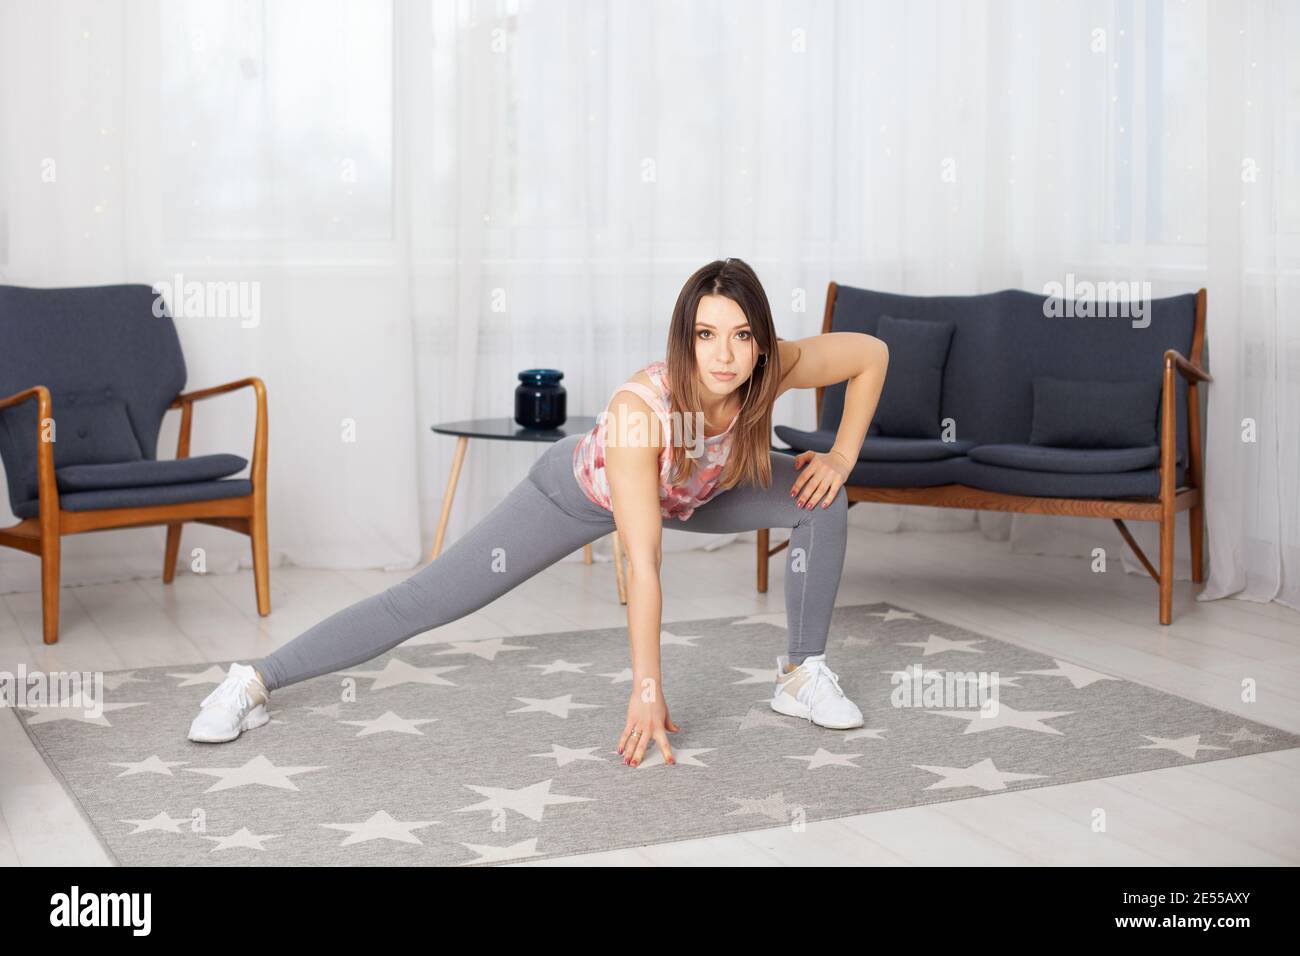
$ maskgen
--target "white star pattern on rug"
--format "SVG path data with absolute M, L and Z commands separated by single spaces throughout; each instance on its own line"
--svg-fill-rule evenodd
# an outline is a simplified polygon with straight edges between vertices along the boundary
M 406 719 L 400 717 L 390 710 L 377 717 L 369 720 L 340 720 L 339 723 L 364 728 L 354 736 L 360 737 L 387 732 L 424 736 L 423 732 L 417 728 L 421 725 L 434 722 L 439 718 Z
M 1165 749 L 1170 750 L 1190 759 L 1197 759 L 1199 749 L 1212 750 L 1225 750 L 1229 748 L 1205 744 L 1200 744 L 1200 734 L 1186 736 L 1179 738 L 1166 738 L 1144 734 L 1143 738 L 1153 742 L 1139 747 L 1136 749 Z
M 420 667 L 392 658 L 382 670 L 356 670 L 337 672 L 344 676 L 374 679 L 369 690 L 374 691 L 407 683 L 414 683 L 432 685 L 457 686 L 454 682 L 441 678 L 441 674 L 461 669 L 467 665 L 455 665 L 443 667 Z
M 827 766 L 843 766 L 858 769 L 863 769 L 851 761 L 865 754 L 837 754 L 818 747 L 814 754 L 798 756 L 787 755 L 787 759 L 809 761 L 806 769 L 811 770 Z
M 325 828 L 346 831 L 349 835 L 338 845 L 346 846 L 371 840 L 384 839 L 405 843 L 424 845 L 411 831 L 441 823 L 438 821 L 398 821 L 385 811 L 381 809 L 363 822 L 353 823 L 324 823 L 319 825 Z
M 630 683 L 634 676 L 632 668 L 628 667 L 618 672 L 609 672 L 599 674 L 595 676 L 607 677 L 611 679 L 611 684 Z
M 260 851 L 265 851 L 266 847 L 262 845 L 263 841 L 277 839 L 279 835 L 270 834 L 262 835 L 255 835 L 246 828 L 241 828 L 233 833 L 223 837 L 203 836 L 207 840 L 214 841 L 217 845 L 213 847 L 211 852 L 239 848 L 254 849 Z
M 735 797 L 726 798 L 740 805 L 723 816 L 761 815 L 778 823 L 788 823 L 794 811 L 821 808 L 820 804 L 805 804 L 788 802 L 781 790 L 761 798 Z
M 1256 734 L 1244 726 L 1230 734 L 1224 731 L 1219 731 L 1215 732 L 1228 737 L 1228 743 L 1233 744 L 1244 741 L 1252 743 L 1264 743 L 1269 739 L 1267 735 Z
M 692 642 L 700 639 L 699 635 L 679 635 L 666 630 L 661 630 L 660 639 L 660 644 L 661 648 L 669 646 L 683 646 L 692 647 L 696 646 Z
M 163 811 L 149 819 L 127 819 L 118 821 L 135 827 L 129 835 L 152 832 L 182 833 L 181 824 L 189 824 L 189 818 L 172 818 L 167 812 Z
M 603 761 L 607 759 L 594 755 L 593 751 L 597 749 L 597 746 L 582 748 L 571 748 L 558 744 L 552 744 L 551 752 L 530 754 L 527 756 L 556 760 L 556 767 L 562 767 L 579 760 L 594 761 Z
M 477 854 L 477 858 L 460 865 L 469 865 L 487 862 L 498 862 L 523 858 L 546 855 L 537 850 L 538 838 L 534 837 L 503 847 L 496 847 L 482 844 L 462 843 L 465 848 Z
M 967 640 L 952 640 L 930 633 L 926 642 L 899 642 L 898 646 L 908 646 L 924 648 L 922 656 L 927 656 L 948 651 L 957 651 L 967 653 L 985 653 L 980 649 L 972 646 L 983 642 L 977 639 Z
M 300 789 L 289 779 L 292 775 L 327 769 L 323 766 L 277 766 L 264 756 L 260 754 L 239 767 L 203 768 L 186 768 L 187 772 L 219 777 L 220 781 L 202 792 L 209 793 L 243 786 L 258 785 L 279 789 L 296 791 Z
M 716 748 L 678 748 L 674 747 L 673 752 L 677 766 L 707 767 L 708 765 L 697 759 L 696 755 L 710 752 Z M 647 749 L 641 762 L 637 765 L 636 769 L 641 770 L 656 766 L 667 766 L 662 749 L 652 741 L 647 745 Z
M 734 625 L 757 624 L 767 624 L 783 628 L 788 630 L 788 617 L 785 611 L 755 614 L 730 622 Z
M 873 729 L 863 727 L 842 731 L 840 739 L 845 743 L 857 739 L 872 739 L 877 740 L 884 739 L 880 736 L 887 731 L 885 728 Z
M 142 761 L 136 762 L 110 762 L 109 766 L 123 767 L 127 769 L 115 776 L 122 777 L 138 774 L 157 774 L 169 776 L 174 776 L 170 768 L 184 765 L 188 761 L 163 761 L 159 755 L 155 754 Z
M 524 707 L 511 710 L 506 713 L 518 713 L 541 712 L 548 713 L 566 720 L 571 710 L 596 708 L 602 705 L 573 702 L 573 694 L 565 694 L 554 698 L 542 699 L 522 697 L 513 698 L 526 704 Z
M 146 702 L 103 703 L 95 707 L 93 698 L 80 691 L 72 695 L 67 702 L 52 706 L 32 707 L 24 706 L 20 709 L 34 713 L 25 719 L 28 725 L 33 726 L 62 721 L 66 721 L 103 727 L 113 726 L 105 715 L 114 712 L 147 705 Z M 85 713 L 86 709 L 103 711 L 96 716 L 90 716 Z
M 966 768 L 962 768 L 922 765 L 914 765 L 919 769 L 942 776 L 944 779 L 934 782 L 924 789 L 929 790 L 971 787 L 986 791 L 1005 790 L 1007 782 L 1030 779 L 1042 779 L 1043 775 L 999 771 L 991 759 L 986 758 Z
M 890 608 L 884 612 L 867 612 L 869 616 L 877 616 L 882 618 L 882 623 L 888 623 L 895 620 L 919 620 L 918 616 L 913 612 L 907 611 L 902 611 L 894 608 Z
M 1057 659 L 1053 659 L 1056 665 L 1055 669 L 1020 671 L 1019 673 L 1026 674 L 1065 677 L 1070 681 L 1074 689 L 1079 689 L 1101 680 L 1121 680 L 1115 677 L 1068 662 Z M 1007 684 L 1004 678 L 1003 685 Z
M 732 685 L 761 683 L 766 684 L 775 684 L 778 669 L 774 666 L 759 668 L 751 668 L 732 665 L 730 669 L 740 671 L 750 676 L 740 680 L 732 681 Z
M 591 666 L 591 662 L 581 663 L 568 662 L 562 659 L 558 659 L 546 664 L 527 664 L 526 667 L 538 669 L 541 675 L 546 675 L 558 673 L 566 673 L 585 674 L 582 668 Z
M 489 661 L 495 661 L 498 654 L 504 651 L 517 650 L 535 650 L 532 646 L 507 644 L 504 638 L 493 638 L 473 641 L 429 642 L 447 645 L 446 649 L 438 651 L 437 655 L 471 654 Z M 415 639 L 407 643 L 416 644 Z
M 116 691 L 122 686 L 128 683 L 153 683 L 147 679 L 134 677 L 136 671 L 130 671 L 114 674 L 107 674 L 103 675 L 103 685 L 106 690 Z
M 943 711 L 927 710 L 923 712 L 942 716 L 967 720 L 968 724 L 962 734 L 990 731 L 1005 728 L 1013 728 L 1056 735 L 1063 735 L 1062 731 L 1046 725 L 1043 721 L 1070 714 L 1074 712 L 1045 712 L 1019 711 L 1003 702 L 999 702 L 995 714 L 991 713 L 992 708 L 984 708 L 954 711 Z
M 517 789 L 470 785 L 464 785 L 485 797 L 479 803 L 459 808 L 456 812 L 511 810 L 535 822 L 541 822 L 546 806 L 579 802 L 589 802 L 594 798 L 550 793 L 553 779 L 546 780 Z
M 193 673 L 168 673 L 167 676 L 180 679 L 179 688 L 204 684 L 211 684 L 220 685 L 228 675 L 227 669 L 214 665 L 201 672 Z

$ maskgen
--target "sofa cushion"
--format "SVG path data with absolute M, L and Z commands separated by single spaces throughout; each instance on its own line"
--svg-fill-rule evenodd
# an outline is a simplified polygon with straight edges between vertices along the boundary
M 881 461 L 910 462 L 934 461 L 963 455 L 973 446 L 973 442 L 945 442 L 939 439 L 898 437 L 881 435 L 872 436 L 869 431 L 858 453 L 859 461 Z M 829 430 L 805 431 L 782 425 L 773 429 L 779 437 L 798 452 L 809 450 L 826 453 L 833 447 L 837 433 Z
M 955 326 L 951 321 L 913 319 L 882 315 L 875 334 L 889 346 L 889 369 L 873 420 L 880 428 L 880 434 L 893 437 L 938 439 L 941 435 L 940 416 L 943 370 Z
M 248 461 L 241 456 L 230 454 L 212 454 L 175 460 L 149 460 L 103 464 L 72 465 L 55 470 L 59 493 L 149 486 L 213 480 L 227 477 L 243 469 Z
M 1154 375 L 1147 381 L 1129 382 L 1066 380 L 1041 376 L 1033 379 L 1033 416 L 1029 444 L 1090 449 L 1126 449 L 1158 445 L 1156 418 L 1161 386 L 1160 379 Z
M 1121 448 L 1086 449 L 1063 447 L 1017 444 L 992 444 L 976 446 L 968 452 L 970 459 L 991 465 L 1042 472 L 1081 473 L 1106 473 L 1132 471 L 1154 467 L 1158 464 L 1159 447 L 1155 445 Z
M 67 511 L 85 511 L 182 503 L 252 495 L 252 482 L 247 479 L 223 479 L 225 480 L 188 482 L 179 484 L 94 490 L 60 495 L 59 502 L 61 509 Z M 39 515 L 39 499 L 20 503 L 13 511 L 21 519 Z
M 944 464 L 951 465 L 951 481 L 978 489 L 1006 494 L 1042 497 L 1113 499 L 1133 497 L 1154 498 L 1159 494 L 1160 477 L 1158 468 L 1102 473 L 1077 473 L 1049 472 L 997 466 L 965 456 Z M 1183 486 L 1187 470 L 1182 466 L 1175 466 L 1175 486 Z

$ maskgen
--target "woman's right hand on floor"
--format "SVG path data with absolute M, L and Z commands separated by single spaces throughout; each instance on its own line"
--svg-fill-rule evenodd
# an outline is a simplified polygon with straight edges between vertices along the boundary
M 633 682 L 639 684 L 634 689 L 628 705 L 627 723 L 619 740 L 618 752 L 623 755 L 625 764 L 639 765 L 643 759 L 648 743 L 652 739 L 657 742 L 663 751 L 665 763 L 676 764 L 666 732 L 677 732 L 681 728 L 670 718 L 667 706 L 656 680 L 647 677 Z

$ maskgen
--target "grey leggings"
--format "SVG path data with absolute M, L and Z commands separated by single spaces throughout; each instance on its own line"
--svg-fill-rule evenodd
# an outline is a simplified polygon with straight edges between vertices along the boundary
M 615 530 L 613 515 L 586 497 L 573 474 L 572 460 L 577 433 L 552 444 L 502 502 L 433 561 L 408 578 L 327 617 L 255 664 L 269 690 L 363 663 L 418 634 L 456 620 L 478 610 L 567 555 Z M 828 508 L 800 509 L 790 492 L 797 475 L 792 454 L 771 452 L 772 484 L 766 489 L 743 483 L 716 495 L 686 519 L 663 518 L 663 527 L 717 534 L 734 533 L 763 528 L 792 528 L 786 551 L 785 599 L 791 663 L 824 652 L 846 549 L 847 497 L 842 487 Z

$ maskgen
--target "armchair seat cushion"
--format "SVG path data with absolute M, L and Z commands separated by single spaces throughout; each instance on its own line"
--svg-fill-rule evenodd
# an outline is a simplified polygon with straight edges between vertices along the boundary
M 198 481 L 174 484 L 123 488 L 116 488 L 60 494 L 60 507 L 66 511 L 90 511 L 119 508 L 129 508 L 239 497 L 252 494 L 252 482 L 247 479 L 225 479 L 213 481 Z M 14 511 L 18 518 L 27 518 L 39 515 L 39 499 L 34 499 L 20 504 Z
M 77 492 L 209 481 L 228 477 L 243 469 L 248 463 L 246 458 L 231 454 L 211 454 L 181 459 L 126 461 L 109 463 L 71 465 L 56 469 L 56 482 L 61 495 L 66 492 Z
M 977 461 L 968 456 L 953 461 L 953 480 L 957 483 L 982 490 L 1006 494 L 1037 497 L 1105 499 L 1134 498 L 1152 499 L 1158 496 L 1160 477 L 1158 468 L 1106 473 L 1068 472 L 1049 472 L 999 466 Z M 1175 488 L 1181 487 L 1185 484 L 1186 468 L 1178 464 L 1175 468 Z
M 934 461 L 962 456 L 976 444 L 971 441 L 945 442 L 939 438 L 900 437 L 872 434 L 870 428 L 858 454 L 858 461 L 900 462 Z M 811 450 L 826 453 L 833 447 L 837 433 L 829 429 L 805 431 L 778 424 L 774 430 L 780 438 L 797 451 Z
M 987 444 L 974 446 L 968 453 L 971 460 L 986 464 L 1038 472 L 1098 474 L 1135 471 L 1154 467 L 1158 465 L 1159 446 L 1155 444 L 1124 448 L 1080 448 L 1022 444 Z

